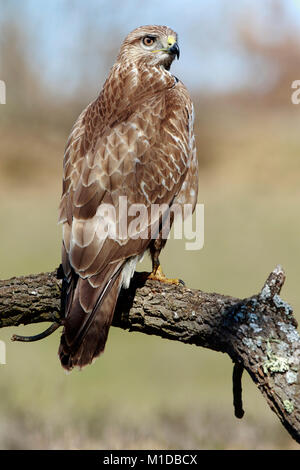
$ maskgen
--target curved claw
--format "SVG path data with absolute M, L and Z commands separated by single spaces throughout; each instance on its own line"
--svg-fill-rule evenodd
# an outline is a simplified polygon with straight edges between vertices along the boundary
M 170 279 L 165 276 L 160 265 L 149 275 L 148 275 L 147 279 L 152 280 L 158 281 L 170 284 L 180 285 L 184 285 L 184 282 L 181 280 L 176 278 L 174 279 Z

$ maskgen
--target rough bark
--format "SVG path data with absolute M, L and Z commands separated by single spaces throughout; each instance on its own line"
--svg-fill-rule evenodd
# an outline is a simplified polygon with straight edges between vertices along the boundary
M 234 382 L 234 404 L 237 417 L 242 417 L 241 392 L 240 382 L 243 369 L 246 369 L 266 399 L 271 408 L 294 439 L 300 443 L 300 391 L 299 380 L 300 337 L 296 329 L 297 324 L 291 307 L 278 296 L 286 278 L 282 269 L 279 265 L 270 275 L 260 293 L 243 300 L 214 293 L 207 293 L 181 286 L 169 285 L 154 281 L 144 281 L 145 276 L 136 273 L 128 290 L 122 291 L 117 306 L 113 322 L 114 326 L 200 346 L 228 354 L 236 365 L 233 376 Z M 62 323 L 60 312 L 60 282 L 56 277 L 56 272 L 52 272 L 0 281 L 0 327 L 12 326 L 40 322 L 53 322 Z

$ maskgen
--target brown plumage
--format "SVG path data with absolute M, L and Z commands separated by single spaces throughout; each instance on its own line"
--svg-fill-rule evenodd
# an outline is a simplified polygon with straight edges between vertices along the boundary
M 62 306 L 65 316 L 65 322 L 59 350 L 59 354 L 63 368 L 70 369 L 87 365 L 104 350 L 108 332 L 121 286 L 128 286 L 138 260 L 148 248 L 156 261 L 165 241 L 160 238 L 162 215 L 150 218 L 150 204 L 165 204 L 166 214 L 174 202 L 181 204 L 189 203 L 195 205 L 197 197 L 198 174 L 193 124 L 193 107 L 186 88 L 169 71 L 172 62 L 179 53 L 176 33 L 166 26 L 145 26 L 136 29 L 128 35 L 123 44 L 116 62 L 109 75 L 98 98 L 82 112 L 74 126 L 67 143 L 64 157 L 63 190 L 60 207 L 60 221 L 63 225 L 62 265 L 64 272 L 62 295 Z M 120 236 L 119 229 L 124 215 L 119 196 L 127 197 L 128 207 L 132 204 L 143 204 L 147 209 L 147 215 L 130 235 Z M 109 203 L 116 210 L 116 222 L 101 210 Z M 157 240 L 151 240 L 150 227 L 157 233 Z M 128 215 L 128 226 L 134 218 Z M 103 237 L 104 228 L 109 232 Z

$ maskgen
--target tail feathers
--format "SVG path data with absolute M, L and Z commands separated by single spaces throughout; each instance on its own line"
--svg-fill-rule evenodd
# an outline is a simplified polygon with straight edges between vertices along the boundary
M 100 287 L 95 288 L 92 293 L 94 307 L 92 311 L 88 312 L 83 308 L 79 299 L 78 288 L 76 290 L 71 308 L 65 322 L 65 327 L 61 339 L 59 350 L 59 355 L 62 366 L 69 371 L 75 367 L 81 368 L 89 364 L 104 351 L 105 346 L 109 330 L 112 320 L 117 300 L 121 285 L 122 271 L 118 271 L 115 276 L 111 279 L 106 288 Z M 80 279 L 83 283 L 88 282 Z

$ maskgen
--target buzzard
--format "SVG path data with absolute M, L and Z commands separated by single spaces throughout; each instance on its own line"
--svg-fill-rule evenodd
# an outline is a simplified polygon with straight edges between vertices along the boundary
M 120 288 L 128 288 L 137 263 L 148 249 L 152 258 L 153 270 L 150 278 L 166 281 L 159 264 L 159 254 L 166 241 L 162 234 L 165 222 L 172 213 L 172 206 L 190 204 L 194 209 L 197 199 L 198 173 L 193 124 L 194 115 L 192 102 L 184 85 L 170 73 L 170 67 L 175 57 L 180 58 L 176 32 L 165 26 L 143 26 L 134 30 L 125 38 L 116 61 L 97 99 L 87 106 L 74 125 L 66 145 L 63 167 L 63 184 L 59 220 L 63 227 L 62 262 L 63 272 L 62 299 L 62 309 L 64 313 L 64 326 L 59 349 L 59 356 L 63 367 L 69 371 L 76 366 L 80 368 L 92 362 L 104 349 Z M 135 206 L 145 208 L 137 223 L 128 208 Z M 160 211 L 151 210 L 160 206 Z M 127 205 L 124 210 L 124 199 Z

